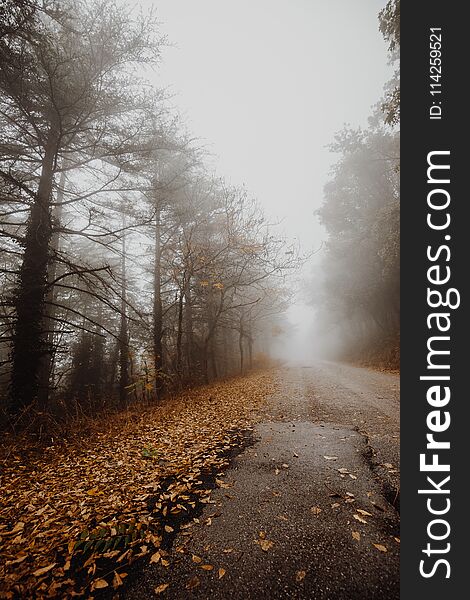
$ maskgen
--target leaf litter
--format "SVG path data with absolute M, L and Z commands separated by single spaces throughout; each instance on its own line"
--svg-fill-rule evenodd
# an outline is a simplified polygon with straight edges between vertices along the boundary
M 248 376 L 192 389 L 155 407 L 125 412 L 98 424 L 92 436 L 75 444 L 53 445 L 39 452 L 32 447 L 0 457 L 2 494 L 0 501 L 0 598 L 68 598 L 89 595 L 91 591 L 120 586 L 125 575 L 122 570 L 142 558 L 169 566 L 166 551 L 179 529 L 198 507 L 212 503 L 210 490 L 217 485 L 209 476 L 215 473 L 219 481 L 229 463 L 230 453 L 244 443 L 244 434 L 257 419 L 267 397 L 275 391 L 275 385 L 270 372 L 259 372 Z M 199 579 L 195 577 L 187 583 L 187 590 L 199 586 Z M 267 540 L 260 540 L 262 549 L 266 551 L 272 546 Z M 164 592 L 163 584 L 156 589 Z

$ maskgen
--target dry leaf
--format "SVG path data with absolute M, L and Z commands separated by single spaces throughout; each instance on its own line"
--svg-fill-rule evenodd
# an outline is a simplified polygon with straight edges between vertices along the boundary
M 157 595 L 162 593 L 169 587 L 169 583 L 163 583 L 165 584 L 161 584 L 154 589 L 154 591 Z
M 210 571 L 214 569 L 213 565 L 208 564 L 204 564 L 203 566 L 202 564 L 200 568 L 206 571 Z
M 381 552 L 385 553 L 386 551 L 387 553 L 387 549 L 384 545 L 380 544 L 373 544 L 374 547 Z
M 365 510 L 356 508 L 356 511 L 362 515 L 365 516 L 374 516 L 371 513 Z
M 339 508 L 340 506 L 340 504 L 338 503 L 333 503 L 332 505 L 331 503 L 331 508 L 334 509 Z
M 309 510 L 316 516 L 318 516 L 322 511 L 323 510 L 319 507 L 314 506 Z
M 57 563 L 53 563 L 45 567 L 43 567 L 33 572 L 33 575 L 37 577 L 38 577 L 46 573 L 55 567 Z
M 218 571 L 218 577 L 219 579 L 223 578 L 226 573 L 226 570 L 222 568 L 219 568 Z
M 115 589 L 123 584 L 123 580 L 122 579 L 117 571 L 114 572 L 113 583 L 113 588 Z
M 329 460 L 335 461 L 339 458 L 336 456 L 324 456 L 324 459 Z
M 302 570 L 300 570 L 296 572 L 296 576 L 295 578 L 297 582 L 298 582 L 302 581 L 305 577 L 306 575 L 306 571 Z
M 260 545 L 260 546 L 262 550 L 266 552 L 272 548 L 274 544 L 273 542 L 265 539 L 261 539 L 256 542 Z
M 108 583 L 105 579 L 96 579 L 98 580 L 94 580 L 91 587 L 92 590 L 96 589 L 100 589 L 107 588 L 109 584 Z
M 195 563 L 200 563 L 202 562 L 202 558 L 196 555 L 192 555 L 192 561 Z
M 167 525 L 166 524 L 164 528 L 167 533 L 170 533 L 174 531 L 174 530 L 171 526 Z
M 348 472 L 349 477 L 354 480 L 357 480 L 357 476 L 353 474 L 349 473 Z
M 400 538 L 398 537 L 394 537 L 394 539 L 399 545 L 400 543 Z
M 157 550 L 150 558 L 150 563 L 157 563 L 160 561 L 161 557 L 161 553 L 158 551 Z
M 367 524 L 367 522 L 364 518 L 357 514 L 353 514 L 353 518 L 360 522 L 364 524 Z
M 187 590 L 191 590 L 194 589 L 200 585 L 200 581 L 199 577 L 195 576 L 194 576 L 190 579 L 189 579 L 185 586 Z
M 357 540 L 355 541 L 360 541 L 360 537 L 361 537 L 359 532 L 357 531 L 352 531 L 352 535 L 353 539 Z

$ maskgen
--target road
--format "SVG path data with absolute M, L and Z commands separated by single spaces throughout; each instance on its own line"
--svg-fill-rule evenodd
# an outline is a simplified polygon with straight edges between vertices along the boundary
M 399 598 L 399 376 L 330 362 L 318 362 L 311 365 L 286 366 L 278 370 L 280 389 L 270 400 L 264 421 L 256 426 L 254 433 L 255 442 L 236 458 L 224 479 L 227 486 L 213 491 L 214 504 L 208 506 L 189 535 L 179 535 L 172 548 L 185 548 L 182 552 L 173 551 L 170 569 L 148 564 L 123 597 L 133 600 L 155 597 L 153 589 L 166 582 L 170 584 L 160 597 L 172 599 L 232 599 L 395 600 Z M 211 565 L 213 570 L 204 570 L 201 565 Z

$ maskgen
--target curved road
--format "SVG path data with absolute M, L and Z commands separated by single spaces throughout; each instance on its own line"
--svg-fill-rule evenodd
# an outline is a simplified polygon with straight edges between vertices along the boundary
M 228 486 L 213 491 L 214 504 L 207 506 L 198 523 L 175 540 L 170 569 L 149 564 L 123 597 L 135 600 L 155 597 L 154 589 L 165 582 L 170 584 L 160 597 L 172 599 L 226 599 L 395 600 L 399 599 L 399 380 L 398 376 L 330 362 L 318 362 L 314 364 L 283 367 L 277 373 L 281 384 L 279 392 L 271 398 L 264 421 L 255 428 L 255 443 L 235 459 L 225 478 Z M 213 570 L 201 570 L 201 565 L 213 565 Z

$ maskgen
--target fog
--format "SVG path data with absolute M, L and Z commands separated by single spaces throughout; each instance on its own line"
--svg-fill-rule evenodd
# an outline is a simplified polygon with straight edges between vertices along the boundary
M 321 342 L 314 332 L 315 310 L 309 303 L 311 292 L 305 285 L 305 278 L 311 279 L 312 267 L 322 259 L 321 247 L 328 235 L 314 213 L 322 204 L 324 187 L 336 157 L 326 148 L 343 125 L 366 126 L 372 108 L 381 98 L 384 84 L 391 76 L 393 69 L 388 63 L 387 45 L 378 29 L 378 14 L 385 4 L 385 0 L 362 0 L 356 3 L 345 0 L 242 0 L 235 2 L 216 0 L 146 0 L 142 5 L 155 7 L 161 26 L 171 45 L 164 49 L 161 64 L 154 76 L 156 84 L 165 86 L 172 95 L 172 102 L 183 117 L 189 129 L 213 155 L 214 169 L 236 184 L 244 184 L 260 203 L 268 216 L 288 238 L 298 241 L 304 253 L 314 253 L 304 266 L 296 284 L 297 294 L 287 313 L 289 323 L 282 343 L 272 349 L 275 354 L 290 360 L 305 360 L 321 351 Z

